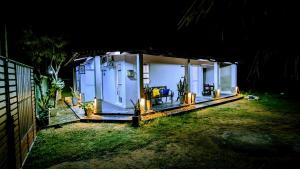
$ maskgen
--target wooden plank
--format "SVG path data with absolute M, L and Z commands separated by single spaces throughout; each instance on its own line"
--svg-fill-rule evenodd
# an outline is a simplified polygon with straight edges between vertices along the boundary
M 18 109 L 16 108 L 11 111 L 11 115 L 14 115 L 18 113 Z
M 9 81 L 10 80 L 16 79 L 15 75 L 11 74 L 9 74 L 8 77 Z
M 0 138 L 2 138 L 6 136 L 7 134 L 6 130 L 2 130 L 0 133 Z
M 15 69 L 13 68 L 8 68 L 8 73 L 15 73 Z M 1 71 L 0 70 L 0 72 L 1 72 Z
M 0 87 L 4 87 L 5 86 L 5 82 L 4 81 L 0 81 Z
M 10 108 L 11 110 L 16 108 L 17 107 L 17 103 L 15 103 L 11 105 Z
M 6 131 L 6 121 L 0 124 L 0 132 L 4 131 L 5 129 Z
M 14 103 L 17 102 L 17 98 L 15 97 L 10 99 L 10 103 Z
M 4 74 L 2 73 L 0 73 L 0 79 L 4 79 Z
M 34 134 L 33 127 L 32 127 L 28 134 L 28 142 L 29 148 L 32 144 L 34 139 Z
M 5 109 L 0 109 L 0 117 L 4 115 L 6 113 L 6 109 L 4 108 Z
M 3 152 L 3 155 L 0 155 L 0 168 L 3 169 L 8 169 L 7 165 L 8 161 L 7 156 L 7 152 Z
M 0 87 L 0 94 L 4 94 L 5 92 L 5 88 L 4 87 Z
M 0 109 L 4 107 L 6 107 L 6 103 L 7 102 L 3 101 L 1 102 L 0 103 Z
M 9 94 L 10 98 L 17 96 L 17 93 L 16 92 L 12 92 Z
M 10 87 L 9 88 L 10 93 L 11 92 L 15 92 L 16 90 L 16 86 L 12 86 Z
M 24 160 L 27 154 L 29 148 L 27 140 L 27 135 L 22 139 L 21 144 L 21 152 L 22 162 Z
M 9 83 L 9 85 L 16 85 L 16 81 L 14 80 L 10 80 Z
M 10 68 L 14 68 L 15 66 L 15 64 L 11 62 L 8 62 L 8 67 Z
M 7 140 L 8 142 L 7 137 L 8 136 L 5 136 L 1 138 L 0 141 L 0 146 L 2 147 L 6 145 L 7 145 Z
M 0 124 L 1 124 L 7 120 L 7 116 L 5 115 L 4 115 L 0 117 Z
M 19 118 L 18 114 L 15 114 L 11 117 L 13 117 L 14 123 L 16 125 L 19 125 L 18 118 Z M 16 121 L 16 124 L 15 123 Z
M 6 99 L 5 96 L 6 95 L 0 95 L 0 101 L 4 101 Z

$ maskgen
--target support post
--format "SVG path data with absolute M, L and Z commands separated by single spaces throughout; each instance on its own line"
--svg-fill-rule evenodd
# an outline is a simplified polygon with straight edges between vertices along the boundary
M 214 62 L 214 87 L 215 91 L 213 91 L 214 98 L 215 97 L 219 97 L 221 92 L 220 89 L 220 64 L 218 62 Z
M 200 96 L 201 94 L 202 96 L 203 88 L 204 80 L 203 67 L 201 65 L 198 67 L 199 69 L 198 73 L 199 71 L 199 77 L 198 75 L 199 81 L 199 85 L 198 83 L 199 87 L 199 91 L 198 91 Z
M 237 90 L 236 92 L 237 88 L 237 65 L 236 64 L 232 64 L 231 67 L 231 86 L 234 92 L 233 94 L 236 94 Z
M 191 68 L 190 59 L 187 59 L 187 62 L 185 68 L 185 75 L 188 87 L 188 92 L 192 91 L 191 90 Z
M 136 55 L 138 56 L 136 58 L 137 72 L 137 77 L 138 81 L 137 79 L 138 96 L 139 100 L 142 98 L 144 98 L 144 91 L 143 76 L 143 55 L 144 54 L 140 53 Z
M 73 89 L 75 90 L 79 90 L 77 89 L 77 85 L 76 72 L 76 67 L 73 67 Z
M 136 59 L 137 73 L 137 86 L 138 100 L 139 102 L 136 104 L 140 104 L 140 100 L 143 98 L 144 98 L 144 92 L 143 75 L 143 55 L 144 54 L 140 53 L 136 55 Z M 132 126 L 137 127 L 139 126 L 139 122 L 141 118 L 140 115 L 140 110 L 136 110 L 133 117 L 132 118 Z
M 95 56 L 94 61 L 94 65 L 95 81 L 95 96 L 96 102 L 95 100 L 96 105 L 96 109 L 95 113 L 102 113 L 102 90 L 101 92 L 102 88 L 102 79 L 101 64 L 101 60 L 100 56 Z

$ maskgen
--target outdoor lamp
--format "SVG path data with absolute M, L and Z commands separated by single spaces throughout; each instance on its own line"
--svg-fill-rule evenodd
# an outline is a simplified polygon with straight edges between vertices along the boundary
M 52 68 L 50 67 L 52 66 L 48 66 L 48 74 L 52 75 L 54 73 Z

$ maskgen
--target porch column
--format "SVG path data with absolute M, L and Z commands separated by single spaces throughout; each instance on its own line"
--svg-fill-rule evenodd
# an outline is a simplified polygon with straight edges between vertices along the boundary
M 78 90 L 77 85 L 76 72 L 76 67 L 77 66 L 73 67 L 73 88 L 74 90 Z
M 185 76 L 188 87 L 188 92 L 192 91 L 191 90 L 191 84 L 190 86 L 191 82 L 191 76 L 190 78 L 191 74 L 191 68 L 190 59 L 187 59 L 187 62 L 185 66 Z
M 199 85 L 198 83 L 199 88 L 199 92 L 198 90 L 200 96 L 201 95 L 202 95 L 204 81 L 203 77 L 204 78 L 203 72 L 203 68 L 200 64 L 198 68 L 199 68 L 198 74 L 199 72 L 198 76 L 199 80 L 198 79 Z
M 237 87 L 237 65 L 236 64 L 232 64 L 231 67 L 231 85 L 232 89 L 236 87 Z
M 220 87 L 219 83 L 220 69 L 220 64 L 218 62 L 214 62 L 214 86 L 215 90 L 218 90 Z
M 101 113 L 102 111 L 102 80 L 101 64 L 101 60 L 100 56 L 95 56 L 94 63 L 95 82 L 95 91 L 96 107 L 96 111 L 94 112 L 98 113 Z
M 143 98 L 144 96 L 144 91 L 143 76 L 143 55 L 144 54 L 141 53 L 137 54 L 136 60 L 137 70 L 137 89 L 138 95 L 137 95 L 139 99 Z

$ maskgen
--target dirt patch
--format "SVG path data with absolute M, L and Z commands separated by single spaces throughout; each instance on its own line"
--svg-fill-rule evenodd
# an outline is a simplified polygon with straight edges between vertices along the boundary
M 65 162 L 50 167 L 49 169 L 67 169 L 65 168 L 72 169 L 87 169 L 108 168 L 143 168 L 146 166 L 151 166 L 152 161 L 156 158 L 155 156 L 155 152 L 152 150 L 140 149 L 142 150 L 136 150 L 128 154 L 123 154 L 119 156 L 109 159 L 104 159 L 106 160 L 100 159 L 94 159 L 78 161 L 69 162 Z

